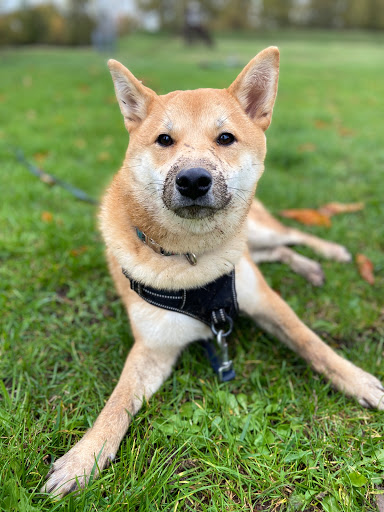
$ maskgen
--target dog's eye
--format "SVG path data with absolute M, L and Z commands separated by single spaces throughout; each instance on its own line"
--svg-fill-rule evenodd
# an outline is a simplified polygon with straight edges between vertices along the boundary
M 172 137 L 167 134 L 160 134 L 157 139 L 156 141 L 159 145 L 164 146 L 171 146 L 174 142 L 172 138 Z
M 236 140 L 233 134 L 226 132 L 221 134 L 220 134 L 218 138 L 217 139 L 217 143 L 220 145 L 229 145 L 233 143 Z

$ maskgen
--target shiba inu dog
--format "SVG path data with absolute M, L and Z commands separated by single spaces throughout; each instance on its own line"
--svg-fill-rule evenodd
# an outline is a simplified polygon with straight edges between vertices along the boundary
M 270 124 L 277 90 L 279 55 L 278 48 L 270 47 L 258 54 L 226 90 L 205 89 L 172 92 L 161 97 L 142 84 L 121 64 L 111 59 L 109 63 L 118 101 L 130 139 L 123 166 L 114 178 L 103 200 L 100 217 L 101 230 L 106 243 L 108 264 L 117 289 L 127 309 L 135 341 L 115 389 L 93 426 L 77 444 L 53 464 L 44 490 L 55 495 L 63 495 L 87 484 L 91 474 L 96 475 L 114 458 L 132 417 L 168 377 L 181 351 L 191 342 L 216 336 L 221 343 L 230 329 L 233 313 L 238 309 L 301 356 L 318 372 L 330 380 L 334 387 L 355 398 L 364 406 L 384 409 L 384 388 L 376 378 L 339 356 L 304 325 L 290 308 L 267 284 L 252 260 L 283 260 L 316 284 L 320 284 L 323 278 L 319 265 L 291 251 L 284 245 L 304 243 L 327 257 L 342 261 L 349 260 L 349 254 L 343 247 L 282 226 L 254 198 L 257 183 L 263 172 L 266 149 L 265 132 Z

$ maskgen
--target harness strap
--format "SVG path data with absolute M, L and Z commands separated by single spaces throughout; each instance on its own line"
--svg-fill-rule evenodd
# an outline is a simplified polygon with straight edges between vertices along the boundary
M 156 289 L 140 283 L 131 278 L 126 270 L 122 269 L 123 274 L 130 280 L 131 289 L 147 302 L 160 308 L 184 314 L 203 322 L 209 326 L 216 337 L 220 352 L 219 358 L 214 347 L 209 341 L 202 342 L 214 370 L 219 376 L 221 381 L 227 381 L 235 378 L 235 373 L 232 367 L 232 362 L 228 357 L 228 346 L 225 338 L 232 332 L 233 324 L 233 319 L 238 313 L 238 306 L 235 285 L 235 270 L 199 288 L 194 289 L 168 290 Z
M 130 280 L 131 288 L 142 298 L 152 305 L 165 309 L 181 313 L 192 317 L 203 322 L 209 326 L 215 328 L 214 334 L 225 328 L 224 333 L 228 330 L 230 320 L 236 317 L 238 313 L 238 307 L 235 286 L 235 270 L 199 288 L 175 290 L 166 290 L 154 288 L 140 283 L 132 278 L 125 269 L 122 269 L 123 274 Z

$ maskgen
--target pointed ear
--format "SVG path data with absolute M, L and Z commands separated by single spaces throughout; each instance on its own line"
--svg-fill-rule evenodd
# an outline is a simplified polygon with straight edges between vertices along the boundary
M 264 130 L 270 125 L 274 103 L 276 98 L 279 69 L 279 52 L 277 47 L 269 47 L 261 52 L 251 60 L 228 89 L 228 92 L 237 99 L 248 116 Z
M 116 95 L 127 130 L 130 131 L 136 127 L 147 116 L 149 104 L 157 97 L 156 93 L 150 89 L 146 87 L 138 80 L 134 76 L 129 70 L 116 60 L 110 59 L 107 64 L 110 70 L 114 84 Z

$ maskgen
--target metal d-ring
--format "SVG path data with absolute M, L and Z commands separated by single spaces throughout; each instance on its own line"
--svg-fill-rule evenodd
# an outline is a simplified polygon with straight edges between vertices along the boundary
M 222 329 L 217 330 L 214 323 L 212 321 L 211 326 L 212 333 L 216 336 L 218 336 L 219 333 L 221 333 L 221 337 L 227 337 L 232 332 L 233 328 L 233 319 L 229 316 L 226 314 L 225 313 L 225 318 L 228 323 L 229 323 L 229 327 L 227 331 L 223 331 Z

